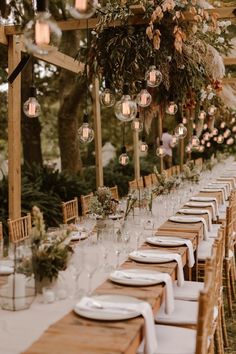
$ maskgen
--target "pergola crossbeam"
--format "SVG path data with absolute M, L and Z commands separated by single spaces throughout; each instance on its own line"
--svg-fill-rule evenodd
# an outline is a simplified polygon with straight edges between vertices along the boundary
M 2 25 L 0 25 L 0 43 L 6 45 L 8 45 L 8 39 L 5 33 L 5 27 Z

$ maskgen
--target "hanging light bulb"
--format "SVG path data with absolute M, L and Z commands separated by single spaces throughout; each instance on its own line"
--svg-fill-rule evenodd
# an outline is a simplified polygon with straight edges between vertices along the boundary
M 73 17 L 76 19 L 87 19 L 91 17 L 95 12 L 98 5 L 98 1 L 96 0 L 69 0 L 68 3 L 68 9 L 72 17 Z
M 198 117 L 200 121 L 201 119 L 203 121 L 206 117 L 206 113 L 203 108 L 203 106 L 202 107 L 201 105 L 200 110 Z
M 211 117 L 212 116 L 216 113 L 217 108 L 213 105 L 212 105 L 211 106 L 210 105 L 208 109 L 208 113 Z
M 123 95 L 121 99 L 122 100 L 117 101 L 114 108 L 115 114 L 118 119 L 123 122 L 128 122 L 132 120 L 136 117 L 137 113 L 137 106 L 136 102 L 132 100 L 129 94 L 129 92 L 128 85 L 125 84 L 123 88 Z
M 211 147 L 211 143 L 209 142 L 207 142 L 206 147 L 209 148 Z
M 214 128 L 212 132 L 213 137 L 214 136 L 218 135 L 218 129 L 216 128 Z
M 62 34 L 62 32 L 55 21 L 47 10 L 47 0 L 36 0 L 36 14 L 35 18 L 27 23 L 24 30 L 24 42 L 27 49 L 30 52 L 42 55 L 47 55 L 51 51 L 56 50 L 59 46 Z
M 149 68 L 145 75 L 145 80 L 147 81 L 147 85 L 150 87 L 156 87 L 160 85 L 162 81 L 162 73 L 158 70 L 154 64 L 152 64 Z M 153 61 L 154 63 L 154 60 Z
M 170 101 L 168 105 L 167 104 L 166 113 L 170 115 L 174 115 L 176 114 L 178 110 L 178 106 L 177 105 L 174 101 Z
M 224 142 L 224 138 L 223 135 L 219 135 L 217 138 L 217 142 L 218 144 L 222 144 Z
M 34 118 L 38 117 L 41 113 L 41 108 L 39 103 L 36 98 L 36 88 L 35 86 L 31 86 L 30 89 L 30 96 L 23 106 L 23 110 L 25 115 L 30 118 Z
M 141 107 L 145 107 L 149 106 L 152 100 L 152 96 L 151 95 L 147 90 L 147 83 L 144 79 L 142 82 L 142 88 L 139 94 L 137 95 L 136 100 L 137 104 Z
M 193 150 L 197 149 L 199 146 L 200 142 L 198 136 L 197 137 L 196 132 L 194 129 L 192 137 L 190 139 L 189 144 L 191 145 L 192 149 Z
M 207 132 L 203 134 L 203 137 L 204 141 L 209 141 L 210 139 L 210 134 L 208 130 Z
M 140 119 L 139 116 L 139 112 L 137 112 L 136 118 L 132 121 L 131 126 L 132 130 L 134 131 L 141 132 L 143 129 L 143 123 Z
M 203 139 L 201 139 L 201 144 L 204 145 L 206 141 Z
M 102 105 L 106 107 L 110 107 L 114 105 L 115 103 L 115 94 L 111 91 L 111 87 L 110 83 L 108 79 L 105 79 L 105 87 L 104 91 L 100 94 L 100 101 Z
M 187 118 L 185 117 L 183 117 L 182 122 L 183 124 L 187 124 Z
M 171 146 L 174 147 L 177 145 L 178 141 L 178 140 L 177 136 L 173 135 L 172 138 Z
M 231 124 L 234 124 L 236 120 L 236 118 L 234 117 L 232 117 L 231 122 Z
M 129 156 L 127 155 L 126 148 L 124 145 L 121 149 L 121 155 L 119 157 L 119 164 L 123 165 L 121 166 L 126 166 L 129 162 Z
M 205 123 L 203 126 L 203 130 L 207 130 L 208 129 L 208 125 Z
M 192 149 L 192 145 L 190 143 L 186 145 L 185 152 L 187 153 L 191 153 Z
M 221 122 L 220 127 L 222 129 L 224 129 L 226 125 L 226 122 L 222 121 L 224 122 Z
M 193 129 L 196 129 L 196 124 L 194 122 L 192 125 Z
M 199 152 L 202 152 L 200 153 L 204 152 L 205 148 L 202 144 L 200 147 L 199 145 Z
M 223 134 L 224 138 L 228 138 L 231 134 L 231 133 L 230 129 L 227 128 Z
M 235 142 L 234 141 L 233 137 L 231 137 L 227 139 L 226 143 L 227 145 L 231 145 Z
M 163 145 L 163 141 L 160 141 L 160 145 L 156 150 L 156 155 L 161 158 L 165 156 L 166 154 L 166 153 L 165 149 Z
M 84 113 L 83 119 L 83 123 L 81 127 L 78 129 L 78 133 L 79 141 L 84 144 L 92 142 L 94 138 L 94 130 L 91 128 L 90 127 L 88 121 L 88 114 L 86 113 Z
M 187 134 L 187 128 L 181 123 L 176 127 L 174 132 L 176 137 L 180 139 L 185 138 Z

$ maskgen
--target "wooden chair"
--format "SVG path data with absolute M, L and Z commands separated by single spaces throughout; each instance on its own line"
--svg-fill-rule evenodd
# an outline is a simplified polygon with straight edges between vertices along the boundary
M 12 243 L 16 244 L 29 238 L 31 234 L 31 227 L 32 229 L 31 220 L 31 216 L 29 212 L 27 215 L 16 219 L 8 219 L 9 238 Z
M 137 190 L 138 188 L 138 184 L 136 178 L 135 180 L 129 181 L 129 191 Z
M 142 175 L 141 177 L 137 179 L 137 185 L 139 189 L 143 189 L 144 187 L 144 181 Z
M 180 165 L 176 165 L 175 167 L 176 171 L 176 175 L 179 175 L 181 171 L 180 170 Z
M 78 221 L 79 214 L 78 213 L 78 200 L 76 196 L 74 199 L 66 202 L 62 202 L 62 209 L 63 223 L 66 224 L 73 222 L 75 222 L 74 223 Z
M 111 193 L 111 195 L 113 199 L 118 201 L 119 199 L 118 189 L 117 185 L 113 187 L 111 187 L 109 188 Z
M 151 174 L 152 181 L 152 185 L 156 185 L 158 181 L 157 178 L 156 174 L 154 173 Z
M 145 188 L 151 188 L 152 186 L 152 175 L 150 174 L 143 177 L 144 178 Z
M 81 195 L 81 202 L 82 216 L 84 216 L 90 212 L 90 205 L 91 197 L 93 197 L 93 193 L 91 192 L 90 194 L 86 195 L 85 196 Z

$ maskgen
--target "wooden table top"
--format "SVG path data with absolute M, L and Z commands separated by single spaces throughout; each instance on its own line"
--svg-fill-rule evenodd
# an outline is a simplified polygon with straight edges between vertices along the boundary
M 141 317 L 124 321 L 99 321 L 86 319 L 77 315 L 72 311 L 54 324 L 50 326 L 36 342 L 31 345 L 29 349 L 24 352 L 24 354 L 66 354 L 64 353 L 77 354 L 132 354 L 136 353 L 138 347 L 141 342 L 142 338 L 144 319 Z M 164 294 L 163 289 L 163 284 L 137 287 L 120 285 L 107 280 L 95 290 L 93 294 L 115 294 L 132 296 L 140 299 L 149 302 L 152 307 L 154 314 L 159 310 Z M 176 262 L 172 262 L 160 264 L 148 264 L 140 263 L 130 260 L 128 260 L 120 267 L 126 269 L 130 268 L 154 270 L 167 272 L 174 279 L 176 279 Z M 182 255 L 183 265 L 186 264 L 187 257 L 186 246 L 178 247 L 164 248 L 172 252 L 174 251 Z M 188 233 L 181 233 L 183 237 L 189 238 L 196 243 L 199 230 Z M 159 247 L 152 246 L 145 244 L 140 248 L 145 249 L 158 249 Z

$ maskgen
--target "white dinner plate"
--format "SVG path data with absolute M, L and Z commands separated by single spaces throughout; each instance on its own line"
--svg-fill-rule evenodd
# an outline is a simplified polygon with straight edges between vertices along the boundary
M 155 251 L 157 250 L 141 250 L 139 251 L 134 251 L 129 254 L 129 257 L 133 260 L 144 263 L 168 263 L 173 261 L 173 259 L 171 256 L 171 254 L 169 258 L 163 258 L 161 255 L 161 253 L 169 254 L 166 252 L 162 252 L 161 250 Z
M 211 204 L 215 201 L 191 201 L 193 202 L 189 202 L 185 203 L 185 205 L 196 208 L 200 208 L 199 209 L 202 207 L 205 208 L 211 206 Z
M 187 209 L 183 209 L 185 208 L 181 209 L 177 212 L 179 213 L 189 215 L 201 215 L 208 214 L 206 210 L 202 210 L 198 209 L 199 210 Z
M 162 282 L 161 280 L 156 277 L 160 274 L 162 273 L 154 271 L 150 271 L 143 269 L 124 269 L 122 270 L 117 270 L 113 272 L 109 275 L 109 279 L 114 282 L 119 284 L 126 285 L 141 286 L 145 286 L 157 284 Z
M 112 214 L 114 215 L 109 215 L 109 219 L 116 220 L 124 218 L 123 217 L 123 215 L 121 214 Z
M 153 245 L 159 246 L 176 247 L 180 246 L 185 245 L 185 240 L 181 239 L 174 238 L 172 235 L 171 237 L 165 236 L 161 236 L 157 235 L 159 236 L 148 237 L 146 238 L 146 242 Z
M 200 222 L 202 221 L 197 218 L 195 217 L 190 217 L 184 216 L 186 217 L 176 216 L 171 216 L 168 220 L 173 222 L 184 223 L 193 223 Z
M 216 201 L 216 198 L 212 197 L 205 197 L 201 196 L 199 197 L 193 197 L 189 199 L 192 201 L 194 201 L 205 202 L 203 201 L 208 202 L 212 202 Z
M 2 260 L 0 263 L 0 275 L 8 275 L 13 273 L 14 271 L 14 265 L 12 261 L 10 260 Z
M 142 301 L 133 297 L 121 295 L 98 295 L 90 298 L 91 300 L 87 306 L 80 307 L 80 301 L 75 305 L 74 310 L 78 315 L 85 317 L 90 319 L 107 321 L 120 320 L 124 320 L 134 318 L 140 315 L 140 312 L 134 310 L 126 309 L 122 309 L 122 303 L 137 304 Z M 98 308 L 96 303 L 102 304 L 102 301 L 106 301 L 110 303 L 114 303 L 114 308 L 107 308 L 104 304 L 104 308 Z M 95 304 L 93 306 L 93 299 Z
M 82 240 L 87 238 L 88 237 L 88 233 L 86 232 L 85 232 L 74 231 L 70 233 L 70 240 L 73 241 Z

